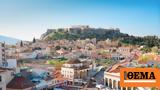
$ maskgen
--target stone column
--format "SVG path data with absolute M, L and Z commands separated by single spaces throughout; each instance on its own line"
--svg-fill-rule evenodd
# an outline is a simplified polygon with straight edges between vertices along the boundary
M 72 85 L 74 86 L 75 83 L 74 80 L 73 78 Z
M 116 89 L 118 90 L 118 81 L 116 81 Z
M 104 85 L 106 88 L 106 78 L 104 78 Z
M 121 87 L 120 90 L 123 90 L 123 87 Z
M 126 87 L 126 90 L 128 90 L 128 87 Z
M 109 77 L 107 81 L 108 82 L 108 86 L 110 89 L 110 86 Z
M 113 86 L 114 82 L 113 81 L 115 80 L 112 80 L 112 89 L 114 88 L 114 84 Z
M 131 90 L 134 90 L 134 87 L 131 87 Z

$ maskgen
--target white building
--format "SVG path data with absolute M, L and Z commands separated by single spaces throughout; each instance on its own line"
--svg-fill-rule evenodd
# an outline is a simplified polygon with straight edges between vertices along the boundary
M 14 75 L 14 70 L 13 69 L 1 68 L 0 69 L 0 90 L 6 90 L 6 87 L 9 82 L 13 79 Z
M 125 57 L 126 57 L 130 56 L 132 49 L 129 47 L 119 47 L 117 50 L 117 52 L 121 54 Z
M 0 41 L 0 67 L 4 67 L 6 65 L 6 61 L 5 48 L 5 43 L 1 43 Z
M 87 67 L 81 62 L 77 59 L 74 59 L 70 60 L 61 67 L 61 73 L 63 76 L 63 77 L 68 79 L 68 84 L 75 85 L 75 84 L 80 85 L 83 83 L 83 80 L 87 79 L 88 75 L 89 77 L 89 68 Z
M 105 71 L 104 76 L 104 85 L 110 89 L 121 90 L 122 90 L 124 89 L 120 87 L 120 71 L 118 67 L 117 68 L 113 70 L 109 70 Z
M 152 90 L 150 88 L 146 87 L 120 87 L 120 69 L 126 67 L 126 64 L 129 62 L 122 62 L 124 63 L 120 63 L 113 66 L 104 72 L 104 86 L 107 88 L 104 90 Z

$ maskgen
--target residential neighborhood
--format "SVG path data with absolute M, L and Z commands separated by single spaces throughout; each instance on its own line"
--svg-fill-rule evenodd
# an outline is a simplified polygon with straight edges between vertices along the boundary
M 160 0 L 0 0 L 0 90 L 160 90 Z
M 4 42 L 1 42 L 0 49 L 1 49 L 0 58 L 1 67 L 0 70 L 0 85 L 1 90 L 153 90 L 148 87 L 120 87 L 120 69 L 122 68 L 149 67 L 153 67 L 160 68 L 160 56 L 159 54 L 160 50 L 156 47 L 150 48 L 153 49 L 149 52 L 144 52 L 143 50 L 144 46 L 136 45 L 129 45 L 123 44 L 116 40 L 107 39 L 98 41 L 96 38 L 90 39 L 66 40 L 68 39 L 54 40 L 47 40 L 37 39 L 33 38 L 33 41 L 22 41 L 18 42 L 14 45 L 9 45 Z M 79 30 L 82 28 L 78 29 Z

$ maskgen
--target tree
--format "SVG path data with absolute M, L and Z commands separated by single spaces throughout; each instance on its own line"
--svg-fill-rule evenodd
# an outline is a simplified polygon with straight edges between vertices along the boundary
M 144 52 L 142 53 L 146 53 L 151 51 L 151 48 L 149 47 L 145 47 L 147 46 L 144 47 L 140 50 Z
M 151 52 L 158 53 L 158 47 L 156 46 L 154 48 L 153 46 L 151 50 L 153 51 Z
M 33 39 L 33 43 L 37 42 L 36 41 L 35 36 Z
M 60 46 L 56 46 L 55 49 L 56 50 L 60 50 L 62 48 Z
M 155 87 L 152 87 L 151 90 L 159 90 Z
M 21 39 L 20 46 L 21 47 L 23 47 L 23 41 Z

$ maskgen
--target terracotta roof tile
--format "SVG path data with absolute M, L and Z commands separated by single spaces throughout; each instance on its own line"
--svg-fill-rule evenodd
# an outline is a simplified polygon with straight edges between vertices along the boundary
M 29 88 L 31 87 L 34 87 L 35 86 L 34 83 L 29 80 L 28 79 L 21 76 L 17 76 L 15 77 L 11 80 L 7 86 L 7 88 L 14 89 L 21 89 L 19 90 Z
M 0 73 L 4 72 L 8 70 L 14 70 L 9 68 L 4 68 L 0 67 Z
M 119 65 L 114 68 L 107 71 L 109 72 L 112 73 L 119 73 L 121 68 L 125 68 L 123 66 Z

